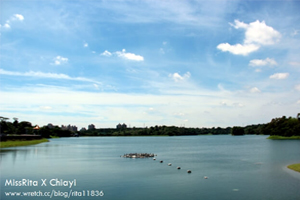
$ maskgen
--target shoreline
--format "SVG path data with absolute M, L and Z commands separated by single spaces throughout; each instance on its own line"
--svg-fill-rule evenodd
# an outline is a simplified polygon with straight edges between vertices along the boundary
M 295 171 L 300 173 L 300 163 L 296 163 L 298 164 L 292 164 L 287 166 L 288 169 Z
M 274 136 L 270 136 L 266 139 L 277 140 L 300 140 L 300 136 L 293 136 L 287 137 L 283 136 L 273 135 Z
M 1 141 L 0 144 L 0 149 L 11 147 L 24 146 L 39 144 L 45 142 L 49 142 L 49 140 L 44 138 L 43 139 L 35 140 L 15 140 Z

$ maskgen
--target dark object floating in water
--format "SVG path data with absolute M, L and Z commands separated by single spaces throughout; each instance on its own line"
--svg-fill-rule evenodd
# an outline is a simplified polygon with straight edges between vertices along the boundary
M 156 158 L 153 158 L 153 160 L 156 160 Z
M 128 153 L 130 154 L 125 154 L 121 157 L 130 158 L 146 158 L 153 157 L 156 155 L 149 153 L 151 154 L 147 153 Z
M 168 166 L 172 166 L 172 164 L 170 163 L 168 163 Z
M 182 168 L 181 167 L 177 167 L 178 170 Z
M 191 173 L 191 170 L 187 170 L 187 173 Z
M 163 160 L 161 160 L 160 163 L 163 163 Z

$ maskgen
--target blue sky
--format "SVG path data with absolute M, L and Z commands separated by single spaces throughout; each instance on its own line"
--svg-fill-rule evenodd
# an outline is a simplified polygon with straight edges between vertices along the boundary
M 187 1 L 178 0 L 152 1 L 107 1 L 95 0 L 75 1 L 55 0 L 49 1 L 35 0 L 25 1 L 1 0 L 0 21 L 0 115 L 11 118 L 16 117 L 21 121 L 30 121 L 34 124 L 76 125 L 80 128 L 92 123 L 99 127 L 115 127 L 119 122 L 138 127 L 160 125 L 170 125 L 190 127 L 214 127 L 241 126 L 268 122 L 273 118 L 285 115 L 295 117 L 300 110 L 300 12 L 300 1 L 247 1 L 243 0 Z

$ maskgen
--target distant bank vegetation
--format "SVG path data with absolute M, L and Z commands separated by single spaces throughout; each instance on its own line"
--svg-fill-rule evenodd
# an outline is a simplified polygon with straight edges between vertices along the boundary
M 223 135 L 227 134 L 238 135 L 270 135 L 273 139 L 279 136 L 286 138 L 296 139 L 300 139 L 300 112 L 296 118 L 290 117 L 288 118 L 284 116 L 280 118 L 275 118 L 271 120 L 271 122 L 265 124 L 251 125 L 243 127 L 229 127 L 223 128 L 219 127 L 207 128 L 191 128 L 171 126 L 156 126 L 140 128 L 135 127 L 131 128 L 124 127 L 118 128 L 103 128 L 86 130 L 74 132 L 67 130 L 62 130 L 59 126 L 54 126 L 51 128 L 45 126 L 35 130 L 31 123 L 26 121 L 18 122 L 18 118 L 14 118 L 14 122 L 9 122 L 8 118 L 0 117 L 1 122 L 0 127 L 1 135 L 14 134 L 14 135 L 23 134 L 38 134 L 45 138 L 57 137 L 86 136 L 174 136 L 197 135 Z

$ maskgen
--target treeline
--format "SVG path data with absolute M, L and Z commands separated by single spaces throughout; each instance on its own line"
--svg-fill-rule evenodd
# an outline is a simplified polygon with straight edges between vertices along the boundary
M 262 129 L 262 133 L 266 135 L 275 136 L 282 136 L 287 137 L 296 136 L 300 136 L 300 112 L 297 116 L 297 118 L 291 118 L 293 117 L 286 118 L 288 117 L 284 116 L 280 118 L 276 118 L 272 119 L 272 121 L 264 126 Z
M 300 136 L 300 112 L 296 118 L 289 117 L 289 118 L 284 116 L 280 118 L 275 118 L 271 120 L 271 122 L 264 124 L 250 125 L 243 127 L 231 127 L 223 128 L 219 127 L 207 128 L 190 128 L 171 126 L 159 126 L 140 128 L 132 128 L 110 129 L 96 129 L 83 131 L 78 134 L 85 136 L 161 136 L 173 136 L 196 135 L 208 135 L 206 134 L 215 135 L 229 134 L 236 135 L 275 135 L 287 137 L 294 136 Z
M 290 117 L 288 118 L 284 116 L 280 118 L 275 118 L 271 120 L 272 121 L 266 124 L 252 125 L 244 127 L 233 127 L 231 133 L 233 135 L 234 135 L 255 134 L 260 135 L 281 136 L 286 137 L 296 136 L 300 136 L 300 113 L 298 113 L 297 118 Z
M 153 126 L 155 127 L 135 128 L 136 127 L 131 128 L 109 129 L 97 129 L 82 131 L 81 130 L 79 134 L 82 136 L 174 136 L 195 135 L 205 135 L 209 134 L 214 135 L 226 134 L 230 134 L 231 129 L 230 127 L 224 128 L 219 127 L 217 128 L 190 128 L 171 126 Z
M 274 135 L 287 137 L 296 136 L 300 136 L 300 112 L 296 118 L 288 117 L 274 118 L 270 122 L 266 124 L 250 125 L 243 127 L 231 127 L 223 128 L 219 127 L 207 128 L 191 128 L 171 126 L 157 126 L 141 128 L 118 128 L 120 129 L 112 128 L 103 128 L 80 131 L 75 133 L 68 130 L 64 130 L 57 126 L 51 127 L 45 126 L 35 130 L 31 123 L 26 121 L 18 122 L 18 118 L 14 118 L 14 122 L 9 122 L 8 118 L 0 117 L 0 134 L 11 134 L 15 135 L 26 134 L 31 134 L 40 135 L 45 138 L 54 137 L 67 137 L 79 135 L 80 136 L 175 136 L 198 135 L 222 135 L 226 134 L 239 135 L 267 135 L 274 136 Z
M 57 126 L 50 128 L 46 126 L 36 129 L 33 128 L 38 126 L 37 125 L 33 126 L 31 122 L 25 121 L 20 122 L 19 123 L 18 118 L 13 118 L 13 122 L 7 121 L 10 119 L 5 117 L 0 117 L 0 134 L 3 135 L 25 135 L 23 134 L 30 135 L 40 135 L 44 138 L 57 137 L 69 137 L 74 135 L 74 133 L 68 130 L 64 130 Z

